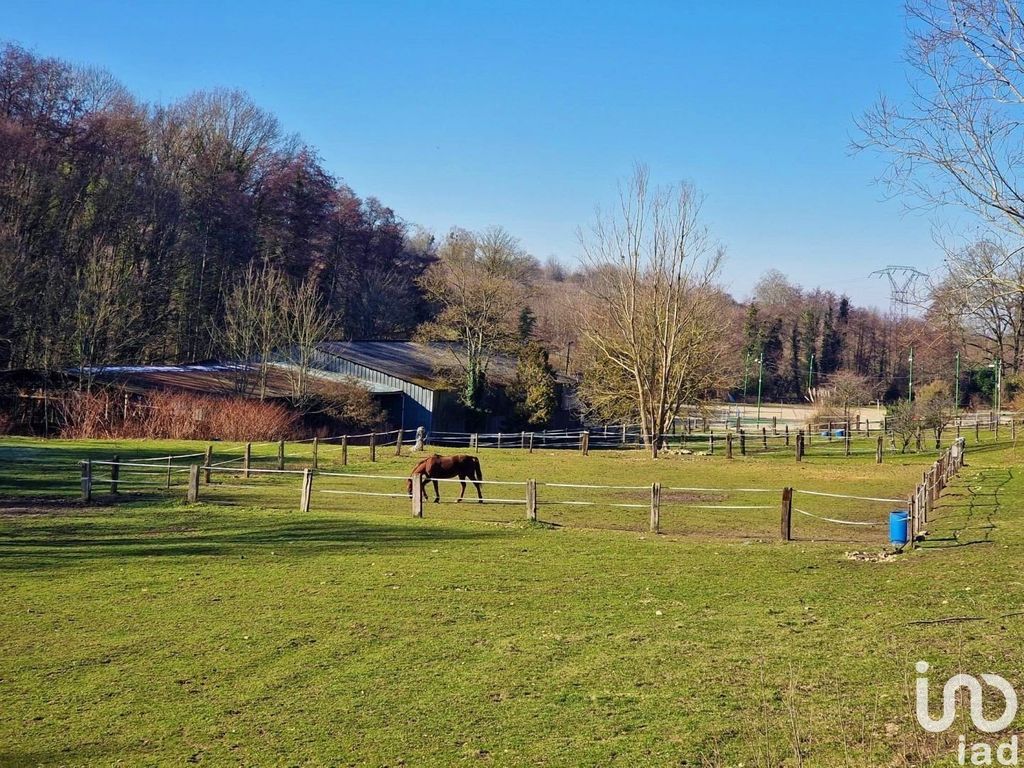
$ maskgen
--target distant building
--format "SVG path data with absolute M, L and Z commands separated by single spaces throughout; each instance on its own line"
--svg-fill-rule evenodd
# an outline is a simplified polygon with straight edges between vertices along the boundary
M 429 431 L 469 431 L 468 413 L 441 372 L 456 369 L 458 362 L 451 343 L 421 343 L 406 341 L 352 341 L 348 342 L 325 342 L 318 346 L 313 359 L 313 367 L 319 370 L 341 374 L 360 381 L 367 385 L 401 393 L 397 414 L 393 405 L 388 409 L 391 426 L 411 429 L 422 426 Z M 498 431 L 507 427 L 508 401 L 503 391 L 515 379 L 516 359 L 503 355 L 495 355 L 490 358 L 486 381 L 495 391 L 496 407 L 492 408 L 485 431 Z M 573 422 L 571 380 L 557 375 L 556 382 L 558 401 L 553 426 L 565 426 Z
M 487 381 L 492 391 L 492 401 L 486 425 L 473 424 L 444 370 L 457 371 L 458 363 L 451 344 L 401 341 L 341 341 L 320 343 L 313 354 L 308 379 L 310 391 L 330 394 L 332 386 L 340 382 L 356 383 L 368 390 L 384 412 L 390 428 L 414 429 L 422 425 L 427 431 L 500 431 L 514 428 L 509 417 L 512 408 L 504 390 L 515 378 L 516 359 L 503 355 L 492 355 L 488 366 Z M 169 365 L 108 366 L 91 371 L 90 376 L 96 383 L 119 386 L 127 392 L 140 393 L 155 389 L 169 389 L 221 395 L 255 397 L 254 368 L 241 363 L 215 362 L 205 364 Z M 286 363 L 271 364 L 266 378 L 264 396 L 268 399 L 287 401 L 292 393 L 292 372 Z M 557 407 L 552 427 L 564 427 L 575 423 L 572 379 L 556 375 Z M 325 421 L 321 415 L 314 421 Z

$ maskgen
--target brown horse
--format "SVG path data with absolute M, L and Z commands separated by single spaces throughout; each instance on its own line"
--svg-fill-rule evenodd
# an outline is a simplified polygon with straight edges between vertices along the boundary
M 435 478 L 443 479 L 457 477 L 462 481 L 460 494 L 457 502 L 462 502 L 466 488 L 466 479 L 472 481 L 478 493 L 478 502 L 482 504 L 482 493 L 479 481 L 483 479 L 478 457 L 466 455 L 442 456 L 435 454 L 422 459 L 413 470 L 407 482 L 407 491 L 410 498 L 412 497 L 415 477 L 419 476 L 420 487 L 423 498 L 427 498 L 426 486 L 427 482 L 433 481 L 436 504 L 440 501 L 438 484 Z

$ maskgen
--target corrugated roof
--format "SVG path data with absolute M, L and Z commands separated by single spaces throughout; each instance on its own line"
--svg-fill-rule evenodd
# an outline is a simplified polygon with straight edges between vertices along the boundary
M 442 342 L 423 343 L 408 341 L 336 341 L 322 343 L 318 348 L 327 353 L 430 389 L 437 389 L 443 386 L 438 375 L 438 370 L 457 368 L 459 364 L 454 351 L 459 348 L 458 344 Z M 515 377 L 516 359 L 506 355 L 497 354 L 491 356 L 487 376 L 489 382 L 504 386 L 510 384 Z
M 93 374 L 97 380 L 120 384 L 132 389 L 174 388 L 213 394 L 232 394 L 236 392 L 236 383 L 240 370 L 244 370 L 246 366 L 234 364 L 208 364 L 198 365 L 110 366 L 95 370 Z M 331 372 L 312 370 L 309 375 L 310 390 L 316 392 L 321 389 L 330 394 L 331 384 L 338 382 L 356 383 L 378 394 L 395 393 L 400 390 L 382 385 L 355 379 Z M 285 364 L 275 364 L 270 366 L 267 379 L 267 396 L 273 398 L 287 398 L 292 394 L 292 384 Z M 255 386 L 255 369 L 250 374 L 250 387 Z

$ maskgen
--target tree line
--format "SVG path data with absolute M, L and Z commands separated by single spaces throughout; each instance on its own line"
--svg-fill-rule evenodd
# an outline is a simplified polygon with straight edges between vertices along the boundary
M 240 91 L 200 91 L 167 106 L 141 103 L 108 73 L 42 57 L 10 44 L 0 48 L 0 365 L 54 370 L 121 362 L 194 362 L 219 357 L 230 343 L 223 333 L 231 296 L 253 271 L 272 270 L 293 284 L 309 283 L 331 318 L 338 336 L 363 338 L 408 336 L 428 314 L 428 304 L 416 281 L 431 260 L 433 243 L 375 198 L 362 199 L 323 168 L 314 149 L 282 129 L 277 120 Z
M 487 376 L 496 353 L 519 359 L 506 417 L 511 425 L 542 427 L 556 410 L 556 370 L 576 380 L 577 408 L 585 420 L 639 422 L 653 447 L 683 409 L 710 399 L 812 401 L 823 393 L 845 392 L 844 399 L 908 400 L 912 383 L 949 382 L 956 352 L 963 352 L 963 398 L 991 395 L 996 359 L 1017 387 L 1024 356 L 1024 292 L 1019 251 L 995 234 L 957 251 L 928 285 L 918 314 L 906 319 L 854 305 L 847 297 L 820 289 L 806 290 L 775 270 L 767 270 L 746 302 L 738 302 L 719 286 L 724 250 L 701 222 L 701 194 L 689 184 L 657 188 L 642 166 L 622 186 L 617 204 L 581 233 L 580 265 L 571 270 L 553 258 L 542 264 L 500 226 L 473 233 L 456 227 L 437 240 L 373 198 L 364 199 L 324 169 L 315 152 L 241 91 L 200 91 L 167 106 L 138 101 L 108 73 L 33 54 L 13 44 L 0 48 L 0 365 L 6 368 L 91 370 L 103 365 L 245 359 L 258 365 L 239 379 L 239 389 L 261 396 L 270 360 L 290 361 L 297 406 L 314 408 L 305 386 L 310 349 L 325 338 L 451 341 L 451 363 L 441 372 L 467 408 L 482 417 L 500 407 Z

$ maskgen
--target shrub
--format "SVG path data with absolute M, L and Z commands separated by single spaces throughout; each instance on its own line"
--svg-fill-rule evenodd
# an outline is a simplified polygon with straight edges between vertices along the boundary
M 62 436 L 70 438 L 143 438 L 247 440 L 275 440 L 292 436 L 298 424 L 298 417 L 291 409 L 279 403 L 235 397 L 207 395 L 173 391 L 156 391 L 134 399 L 119 388 L 89 392 L 76 392 L 64 399 L 61 410 Z

